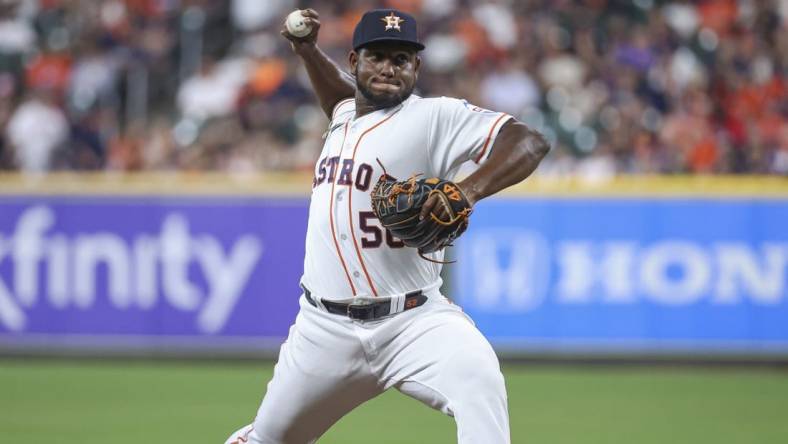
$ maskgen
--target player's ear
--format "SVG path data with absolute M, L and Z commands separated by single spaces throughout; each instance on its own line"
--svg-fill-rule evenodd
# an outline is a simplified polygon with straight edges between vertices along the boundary
M 421 60 L 420 56 L 416 55 L 415 60 L 415 66 L 414 68 L 416 75 L 417 73 L 418 75 L 421 64 Z
M 356 77 L 357 71 L 357 67 L 358 63 L 359 55 L 355 50 L 351 50 L 349 54 L 348 59 L 351 74 Z

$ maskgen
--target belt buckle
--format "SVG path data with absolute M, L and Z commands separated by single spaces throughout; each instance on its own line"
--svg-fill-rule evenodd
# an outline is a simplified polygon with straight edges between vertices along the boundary
M 361 317 L 356 315 L 357 312 L 353 309 L 359 308 L 363 308 L 356 305 L 348 304 L 347 307 L 347 312 L 346 310 L 347 315 L 350 319 L 359 320 L 364 320 Z
M 364 298 L 360 298 L 359 303 L 355 303 L 348 304 L 346 312 L 347 316 L 351 319 L 360 320 L 369 320 L 374 318 L 368 315 L 370 313 L 374 314 L 374 309 L 370 310 L 375 305 L 376 301 Z

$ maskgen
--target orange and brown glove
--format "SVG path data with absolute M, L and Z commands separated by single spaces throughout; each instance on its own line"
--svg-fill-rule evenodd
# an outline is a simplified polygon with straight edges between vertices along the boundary
M 400 181 L 385 173 L 380 178 L 371 192 L 372 210 L 383 226 L 408 246 L 417 248 L 421 255 L 437 251 L 449 245 L 467 229 L 472 208 L 470 203 L 460 188 L 452 181 L 436 178 L 418 179 L 415 175 L 408 180 Z M 422 220 L 420 217 L 422 208 L 432 196 L 437 196 L 437 203 Z

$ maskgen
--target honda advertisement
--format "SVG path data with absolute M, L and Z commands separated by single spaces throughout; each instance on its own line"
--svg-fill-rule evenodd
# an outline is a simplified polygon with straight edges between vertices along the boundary
M 732 352 L 743 353 L 788 352 L 788 201 L 767 199 L 759 200 L 664 198 L 642 199 L 564 199 L 499 199 L 481 203 L 474 213 L 470 228 L 459 243 L 452 288 L 456 298 L 490 340 L 500 348 L 591 351 L 644 350 Z

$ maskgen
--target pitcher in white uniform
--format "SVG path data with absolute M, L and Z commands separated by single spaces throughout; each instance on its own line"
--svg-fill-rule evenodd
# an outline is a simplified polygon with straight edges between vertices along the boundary
M 371 209 L 370 188 L 384 172 L 403 179 L 414 174 L 452 179 L 462 164 L 472 160 L 480 167 L 458 184 L 472 203 L 528 178 L 550 148 L 542 136 L 509 115 L 482 109 L 455 98 L 423 98 L 412 94 L 421 63 L 415 18 L 404 12 L 388 9 L 366 12 L 356 27 L 349 59 L 350 75 L 344 72 L 317 47 L 318 15 L 314 10 L 302 11 L 313 32 L 301 39 L 282 31 L 304 62 L 320 104 L 330 119 L 322 151 L 314 171 L 299 313 L 281 350 L 274 372 L 254 422 L 232 434 L 227 443 L 284 444 L 313 443 L 340 418 L 360 404 L 393 388 L 451 416 L 456 420 L 458 442 L 480 444 L 510 443 L 510 435 L 505 384 L 495 352 L 467 315 L 440 293 L 442 264 L 426 260 L 380 226 Z M 444 256 L 441 250 L 429 256 L 437 262 Z

